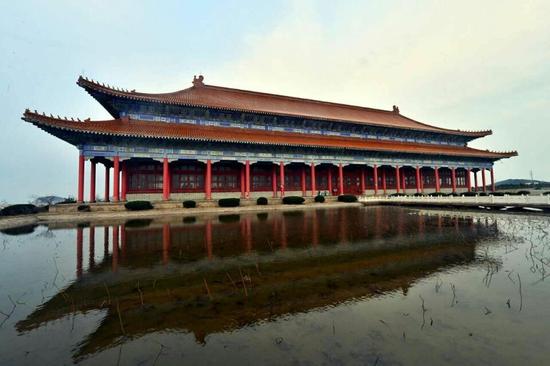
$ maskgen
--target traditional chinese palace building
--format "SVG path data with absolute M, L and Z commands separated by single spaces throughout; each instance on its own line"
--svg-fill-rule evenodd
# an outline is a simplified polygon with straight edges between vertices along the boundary
M 314 195 L 320 192 L 333 195 L 343 194 L 370 195 L 397 193 L 461 192 L 473 189 L 487 190 L 486 171 L 490 173 L 490 189 L 494 190 L 493 164 L 496 160 L 516 156 L 516 152 L 494 152 L 467 147 L 471 140 L 490 135 L 492 131 L 466 131 L 446 129 L 415 121 L 402 115 L 395 105 L 392 110 L 382 110 L 208 85 L 200 75 L 194 78 L 192 87 L 171 93 L 154 94 L 116 88 L 81 77 L 76 81 L 112 115 L 112 120 L 96 121 L 54 117 L 26 110 L 22 119 L 77 147 L 79 151 L 77 201 L 84 202 L 86 160 L 90 163 L 89 201 L 96 202 L 96 167 L 99 162 L 106 167 L 105 197 L 114 201 L 136 199 L 164 200 L 175 199 L 211 199 L 223 197 L 281 197 L 285 195 Z M 113 173 L 112 192 L 109 192 L 111 168 Z

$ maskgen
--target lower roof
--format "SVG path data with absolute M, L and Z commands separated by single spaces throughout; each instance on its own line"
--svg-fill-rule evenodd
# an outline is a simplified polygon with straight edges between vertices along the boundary
M 399 152 L 416 154 L 439 155 L 484 158 L 495 160 L 516 156 L 518 152 L 497 152 L 476 149 L 465 146 L 429 144 L 424 143 L 402 142 L 351 137 L 315 135 L 309 135 L 298 133 L 275 131 L 185 124 L 136 120 L 127 118 L 99 121 L 64 119 L 37 113 L 26 110 L 22 119 L 39 127 L 49 127 L 61 130 L 87 134 L 158 139 L 185 140 L 223 142 L 246 144 L 258 144 L 280 146 L 293 146 L 391 152 Z

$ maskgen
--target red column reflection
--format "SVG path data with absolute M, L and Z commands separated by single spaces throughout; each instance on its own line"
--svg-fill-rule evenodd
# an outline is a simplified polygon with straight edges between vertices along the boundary
M 83 260 L 83 229 L 79 227 L 77 228 L 76 237 L 76 275 L 78 279 L 82 276 Z
M 247 252 L 251 252 L 252 248 L 252 232 L 251 217 L 249 216 L 244 217 L 245 223 L 246 231 L 245 229 L 246 234 L 245 239 L 246 246 L 246 250 Z
M 318 229 L 318 223 L 317 210 L 312 210 L 312 246 L 315 247 L 317 246 L 319 242 Z
M 168 224 L 163 224 L 162 235 L 162 243 L 163 247 L 162 258 L 163 264 L 167 264 L 169 261 L 169 253 L 171 245 L 171 240 L 170 225 Z
M 109 250 L 109 229 L 106 225 L 104 228 L 104 251 L 103 255 L 104 259 L 107 258 Z
M 121 225 L 120 227 L 120 231 L 121 251 L 121 258 L 123 261 L 126 257 L 127 249 L 126 232 L 125 225 Z
M 89 266 L 90 268 L 94 267 L 95 263 L 95 226 L 91 225 L 89 229 Z
M 281 216 L 281 225 L 280 229 L 281 241 L 281 247 L 282 249 L 286 249 L 287 247 L 287 238 L 286 225 L 286 221 L 284 216 Z
M 113 244 L 112 242 L 112 271 L 115 272 L 118 270 L 118 266 L 119 244 L 119 227 L 115 225 L 115 226 L 112 227 Z
M 213 257 L 213 253 L 212 236 L 212 223 L 211 219 L 207 219 L 205 226 L 205 245 L 207 253 L 207 257 L 210 261 Z

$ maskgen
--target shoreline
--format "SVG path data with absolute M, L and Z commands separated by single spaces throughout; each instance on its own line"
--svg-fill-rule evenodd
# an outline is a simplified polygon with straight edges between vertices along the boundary
M 284 211 L 306 210 L 313 209 L 324 209 L 350 207 L 363 207 L 364 205 L 358 202 L 353 203 L 337 202 L 326 202 L 324 203 L 312 203 L 296 205 L 278 204 L 231 207 L 227 208 L 221 207 L 174 208 L 145 210 L 141 211 L 107 211 L 85 212 L 63 213 L 42 213 L 27 215 L 15 216 L 0 218 L 0 230 L 13 228 L 30 225 L 36 225 L 54 223 L 77 223 L 86 222 L 92 220 L 121 220 L 141 218 L 159 218 L 165 216 L 179 216 L 183 217 L 207 215 L 210 214 L 237 214 L 249 212 Z
M 174 207 L 172 202 L 168 206 L 155 208 L 150 210 L 136 211 L 130 211 L 110 205 L 112 209 L 88 212 L 66 211 L 58 211 L 16 216 L 0 217 L 0 231 L 30 225 L 36 225 L 60 223 L 72 223 L 77 224 L 92 221 L 99 221 L 114 220 L 121 222 L 132 219 L 147 218 L 155 219 L 167 216 L 175 216 L 186 217 L 219 214 L 238 214 L 252 212 L 289 211 L 317 209 L 327 209 L 349 207 L 364 207 L 389 206 L 420 210 L 448 210 L 465 212 L 513 214 L 538 215 L 548 215 L 547 210 L 540 212 L 521 210 L 499 210 L 500 204 L 474 203 L 466 204 L 455 202 L 438 202 L 434 200 L 419 202 L 405 202 L 401 200 L 370 200 L 351 203 L 334 201 L 330 200 L 323 203 L 316 203 L 312 201 L 297 205 L 291 205 L 279 203 L 266 205 L 253 205 L 247 204 L 235 207 L 201 206 L 193 208 Z

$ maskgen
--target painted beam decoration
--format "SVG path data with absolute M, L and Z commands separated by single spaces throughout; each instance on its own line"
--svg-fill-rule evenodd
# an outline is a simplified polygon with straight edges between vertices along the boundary
M 77 147 L 79 154 L 78 201 L 84 200 L 85 162 L 93 164 L 90 201 L 95 201 L 95 165 L 99 162 L 109 171 L 114 168 L 112 195 L 114 200 L 146 196 L 152 199 L 170 199 L 170 194 L 211 199 L 221 195 L 247 198 L 268 192 L 275 197 L 285 195 L 285 187 L 302 195 L 328 194 L 363 194 L 418 193 L 448 189 L 455 192 L 479 188 L 477 174 L 481 173 L 482 189 L 486 190 L 485 172 L 490 171 L 490 188 L 494 189 L 493 165 L 495 161 L 518 155 L 514 152 L 496 152 L 471 148 L 467 142 L 489 135 L 492 131 L 466 131 L 447 129 L 416 121 L 401 114 L 396 105 L 390 111 L 207 85 L 203 76 L 194 77 L 192 87 L 171 93 L 153 94 L 113 87 L 81 77 L 76 81 L 111 114 L 114 119 L 101 121 L 60 118 L 26 110 L 22 119 Z M 105 200 L 109 200 L 109 180 L 106 180 Z

